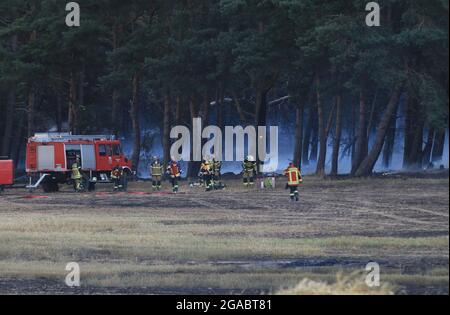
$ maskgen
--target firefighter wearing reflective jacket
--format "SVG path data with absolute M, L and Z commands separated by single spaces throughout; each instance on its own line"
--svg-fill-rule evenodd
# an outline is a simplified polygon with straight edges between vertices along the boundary
M 244 161 L 242 165 L 243 170 L 242 175 L 243 173 L 243 182 L 245 187 L 254 187 L 255 179 L 255 178 L 257 174 L 257 165 L 252 156 L 248 156 Z
M 80 192 L 82 189 L 82 177 L 80 159 L 77 155 L 75 163 L 72 164 L 71 171 L 72 171 L 71 178 L 73 180 L 74 188 L 76 192 Z
M 299 169 L 293 164 L 295 163 L 290 163 L 289 167 L 286 169 L 284 173 L 288 180 L 288 182 L 287 186 L 290 190 L 290 195 L 291 201 L 299 201 L 299 193 L 298 189 L 299 185 L 303 183 L 303 181 L 301 173 Z
M 213 187 L 214 187 L 219 183 L 221 174 L 221 169 L 222 163 L 214 158 L 213 157 L 212 164 L 212 175 Z
M 207 160 L 204 160 L 201 166 L 200 173 L 207 191 L 211 191 L 213 188 L 213 178 L 212 167 L 211 163 Z
M 151 165 L 150 169 L 152 180 L 152 186 L 154 191 L 158 190 L 159 191 L 161 190 L 162 186 L 161 182 L 162 182 L 163 169 L 163 165 L 160 162 L 159 158 L 155 157 L 153 162 Z
M 113 180 L 114 186 L 114 191 L 123 191 L 124 188 L 123 183 L 124 171 L 122 167 L 118 165 L 116 166 L 115 166 L 111 172 L 111 179 Z
M 167 168 L 166 172 L 170 177 L 170 178 L 172 185 L 173 191 L 176 195 L 179 189 L 179 181 L 181 177 L 182 171 L 179 165 L 175 160 L 171 160 L 168 167 Z

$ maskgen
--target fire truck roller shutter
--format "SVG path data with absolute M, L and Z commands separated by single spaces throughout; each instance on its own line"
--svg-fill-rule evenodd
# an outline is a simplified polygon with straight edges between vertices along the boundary
M 81 152 L 82 166 L 83 170 L 95 170 L 96 168 L 96 163 L 95 150 L 94 145 L 81 145 Z
M 53 145 L 39 145 L 37 148 L 37 167 L 38 171 L 50 171 L 55 169 L 55 150 Z
M 79 156 L 81 157 L 81 145 L 67 144 L 65 145 L 66 163 L 66 168 L 70 170 L 74 162 L 75 163 L 76 161 L 76 157 Z M 83 162 L 81 159 L 81 163 L 83 166 Z

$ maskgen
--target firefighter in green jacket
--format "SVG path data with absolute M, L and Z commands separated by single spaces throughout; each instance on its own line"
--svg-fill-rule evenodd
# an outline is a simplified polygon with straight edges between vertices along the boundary
M 160 191 L 162 187 L 162 186 L 163 166 L 160 161 L 158 157 L 154 157 L 153 163 L 151 164 L 150 169 L 152 180 L 152 186 L 154 191 Z
M 211 191 L 213 188 L 213 182 L 212 178 L 213 174 L 212 171 L 212 167 L 211 163 L 207 160 L 204 160 L 203 164 L 202 162 L 200 173 L 205 185 L 206 191 Z
M 75 163 L 73 163 L 71 169 L 72 173 L 71 178 L 73 181 L 75 191 L 78 192 L 82 191 L 82 175 L 81 170 L 80 157 L 78 156 L 77 155 Z
M 220 184 L 221 171 L 222 163 L 214 157 L 212 160 L 211 164 L 212 170 L 212 177 L 213 187 L 216 188 L 216 186 Z
M 243 171 L 242 170 L 243 178 L 243 182 L 245 187 L 254 187 L 255 183 L 255 178 L 257 174 L 257 164 L 253 157 L 252 156 L 248 156 L 244 161 L 242 165 Z

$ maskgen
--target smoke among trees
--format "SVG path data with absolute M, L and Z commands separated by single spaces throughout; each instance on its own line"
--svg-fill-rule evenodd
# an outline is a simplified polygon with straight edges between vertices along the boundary
M 398 157 L 398 147 L 402 149 L 401 165 L 406 169 L 421 169 L 448 157 L 446 144 L 448 125 L 448 0 L 432 0 L 425 2 L 402 0 L 381 0 L 381 27 L 366 27 L 366 1 L 272 0 L 155 0 L 80 0 L 82 26 L 70 28 L 65 25 L 65 2 L 52 0 L 5 0 L 0 3 L 0 154 L 21 160 L 27 137 L 37 131 L 56 130 L 83 134 L 110 133 L 130 139 L 133 164 L 138 165 L 145 152 L 160 142 L 165 160 L 169 158 L 169 131 L 175 124 L 190 126 L 194 117 L 201 117 L 204 125 L 279 125 L 282 131 L 280 142 L 288 145 L 281 154 L 319 175 L 343 173 L 342 162 L 351 163 L 348 171 L 357 176 L 369 176 L 377 165 L 389 169 Z M 190 165 L 193 173 L 197 165 Z

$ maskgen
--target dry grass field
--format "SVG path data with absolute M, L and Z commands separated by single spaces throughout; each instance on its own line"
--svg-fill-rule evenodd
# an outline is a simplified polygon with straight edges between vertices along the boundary
M 152 194 L 150 184 L 143 182 L 131 183 L 128 193 L 111 194 L 107 185 L 95 193 L 75 194 L 67 187 L 60 193 L 46 195 L 39 191 L 33 193 L 43 198 L 32 199 L 25 190 L 7 190 L 0 197 L 0 293 L 13 294 L 216 294 L 220 293 L 241 294 L 290 293 L 294 294 L 351 293 L 342 289 L 342 277 L 357 273 L 350 281 L 360 294 L 449 294 L 449 177 L 431 179 L 411 178 L 344 180 L 331 181 L 307 177 L 301 191 L 301 203 L 289 203 L 282 181 L 275 190 L 243 189 L 239 181 L 228 181 L 226 190 L 207 193 L 198 188 L 190 188 L 184 183 L 180 195 L 166 193 Z M 382 287 L 378 289 L 363 288 L 365 266 L 372 261 L 380 263 Z M 79 263 L 81 270 L 81 288 L 72 289 L 65 286 L 66 266 L 70 261 Z

